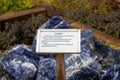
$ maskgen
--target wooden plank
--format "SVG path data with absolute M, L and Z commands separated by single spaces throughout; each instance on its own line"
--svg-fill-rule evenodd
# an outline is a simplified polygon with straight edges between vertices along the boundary
M 46 9 L 41 7 L 37 7 L 37 8 L 30 9 L 19 11 L 14 12 L 10 13 L 7 13 L 0 15 L 0 21 L 2 21 L 14 18 L 27 15 L 29 14 L 41 12 L 45 12 L 46 10 Z
M 66 77 L 65 74 L 66 76 L 65 71 L 65 65 L 64 58 L 64 54 L 56 54 L 56 61 L 57 73 L 58 80 L 65 80 Z

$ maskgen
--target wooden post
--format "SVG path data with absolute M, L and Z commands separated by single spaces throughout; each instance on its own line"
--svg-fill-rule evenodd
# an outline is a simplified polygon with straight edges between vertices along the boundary
M 44 8 L 46 9 L 46 13 L 48 17 L 52 17 L 58 15 L 59 15 L 56 9 L 52 4 L 48 3 L 47 3 L 43 1 L 43 3 L 42 1 L 40 5 Z
M 64 58 L 64 54 L 56 54 L 56 62 L 57 66 L 56 64 L 57 70 L 57 74 L 58 80 L 65 80 L 66 79 L 65 75 L 66 77 L 65 70 L 65 65 Z

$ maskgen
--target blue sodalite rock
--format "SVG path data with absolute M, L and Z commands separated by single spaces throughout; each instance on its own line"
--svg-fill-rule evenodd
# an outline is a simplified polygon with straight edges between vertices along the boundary
M 89 78 L 88 79 L 86 78 L 85 80 L 95 80 L 99 79 L 98 72 L 92 69 L 93 67 L 94 65 L 94 68 L 99 66 L 98 64 L 94 64 L 96 59 L 97 59 L 97 56 L 96 56 L 92 54 L 94 49 L 94 44 L 92 38 L 93 40 L 93 35 L 91 30 L 84 30 L 86 31 L 82 31 L 81 35 L 84 35 L 82 36 L 81 37 L 81 53 L 79 54 L 66 54 L 65 57 L 66 72 L 67 80 L 83 80 L 84 77 L 88 74 L 89 76 L 90 73 L 89 74 L 86 72 L 87 70 L 88 68 L 86 67 L 91 66 L 92 66 L 92 68 L 89 68 L 88 72 L 89 71 L 91 71 L 91 78 L 90 75 Z M 86 74 L 86 75 L 82 75 L 82 76 L 78 78 L 79 77 L 77 77 L 79 73 L 80 75 L 82 70 L 82 74 Z M 93 72 L 95 71 L 95 73 L 92 73 Z M 96 74 L 96 75 L 93 74 L 97 73 Z M 88 36 L 89 33 L 89 38 Z M 86 70 L 85 72 L 85 68 Z M 92 77 L 93 76 L 95 77 Z
M 5 55 L 2 60 L 2 62 L 1 62 L 4 68 L 10 75 L 15 77 L 16 80 L 32 80 L 34 77 L 37 71 L 37 69 L 35 65 L 37 65 L 37 61 L 34 60 L 34 57 L 28 56 L 31 54 L 29 48 L 25 47 L 27 46 L 17 45 L 19 46 L 16 46 L 10 50 L 9 54 L 5 54 Z
M 114 65 L 106 69 L 101 71 L 101 80 L 120 80 L 120 64 L 116 65 Z
M 88 68 L 82 68 L 82 69 L 78 71 L 68 78 L 67 80 L 100 80 L 98 72 L 95 71 L 95 70 Z
M 0 80 L 15 80 L 14 77 L 11 76 L 7 74 L 5 75 L 1 77 L 0 76 Z M 2 72 L 1 71 L 1 73 L 2 73 Z
M 72 28 L 64 19 L 58 16 L 53 16 L 53 17 L 43 24 L 40 28 L 43 29 L 68 29 Z
M 94 55 L 98 56 L 99 60 L 101 60 L 101 64 L 105 66 L 103 67 L 109 67 L 115 64 L 120 64 L 120 50 L 115 50 L 105 45 L 101 42 L 95 39 L 94 40 L 95 47 L 95 51 Z
M 66 80 L 120 80 L 120 51 L 115 50 L 110 48 L 107 46 L 106 46 L 101 42 L 94 38 L 94 37 L 91 30 L 85 30 L 81 32 L 81 53 L 79 54 L 65 54 L 64 59 L 65 57 L 65 66 L 66 76 Z M 35 38 L 32 45 L 29 47 L 22 45 L 18 45 L 13 47 L 9 52 L 9 53 L 4 55 L 4 57 L 0 58 L 0 63 L 8 73 L 9 74 L 15 78 L 15 80 L 57 80 L 56 67 L 56 62 L 55 60 L 56 56 L 52 54 L 36 54 L 35 49 L 36 51 L 36 36 Z M 72 27 L 66 22 L 65 22 L 63 18 L 56 16 L 54 16 L 42 25 L 40 28 L 49 29 L 71 29 Z M 102 69 L 103 64 L 105 67 L 105 69 Z M 13 77 L 8 76 L 11 78 L 10 80 L 12 80 L 12 78 Z M 2 77 L 7 79 L 9 77 Z
M 39 62 L 39 64 L 37 76 L 36 80 L 57 80 L 56 69 L 56 61 L 54 59 L 46 58 L 48 59 L 44 59 Z

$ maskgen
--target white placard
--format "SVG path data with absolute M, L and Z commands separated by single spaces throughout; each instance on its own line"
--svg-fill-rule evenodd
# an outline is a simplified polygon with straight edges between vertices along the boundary
M 38 29 L 37 33 L 37 37 L 36 50 L 37 53 L 80 53 L 81 49 L 81 30 L 79 29 Z

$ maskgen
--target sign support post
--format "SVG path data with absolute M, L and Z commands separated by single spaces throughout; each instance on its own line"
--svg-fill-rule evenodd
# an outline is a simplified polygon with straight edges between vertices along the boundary
M 65 65 L 64 58 L 64 54 L 56 54 L 56 62 L 57 74 L 58 80 L 66 80 L 65 77 L 66 79 L 65 75 L 66 77 L 65 70 Z

